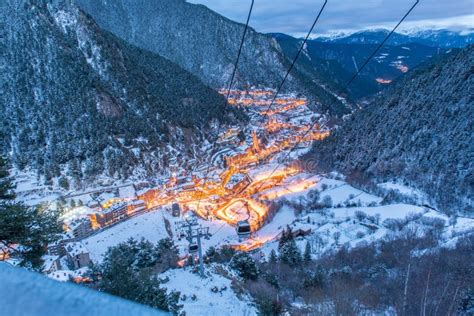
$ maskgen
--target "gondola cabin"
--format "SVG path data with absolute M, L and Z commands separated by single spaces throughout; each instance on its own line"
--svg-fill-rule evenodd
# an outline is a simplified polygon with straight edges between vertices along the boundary
M 195 253 L 197 252 L 199 248 L 197 243 L 191 243 L 189 246 L 189 253 Z
M 178 203 L 173 203 L 171 209 L 172 216 L 177 217 L 179 217 L 181 212 L 180 209 L 180 207 Z
M 241 239 L 250 237 L 251 233 L 251 227 L 248 221 L 249 220 L 238 221 L 236 229 L 238 237 Z

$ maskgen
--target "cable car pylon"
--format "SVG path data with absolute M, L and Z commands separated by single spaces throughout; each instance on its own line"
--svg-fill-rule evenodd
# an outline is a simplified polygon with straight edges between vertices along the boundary
M 185 235 L 188 242 L 189 242 L 188 251 L 189 255 L 194 256 L 195 253 L 198 253 L 199 261 L 199 268 L 201 277 L 205 277 L 204 270 L 202 249 L 202 245 L 201 238 L 206 238 L 207 240 L 210 236 L 209 231 L 209 227 L 203 227 L 199 225 L 196 216 L 190 216 L 183 221 L 177 222 L 179 234 L 181 236 Z

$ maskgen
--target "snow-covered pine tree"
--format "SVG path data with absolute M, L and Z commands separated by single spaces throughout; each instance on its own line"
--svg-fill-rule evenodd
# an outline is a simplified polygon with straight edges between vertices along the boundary
M 303 257 L 304 262 L 310 262 L 312 260 L 311 253 L 311 247 L 309 241 L 307 241 L 305 247 L 305 249 Z
M 93 267 L 93 276 L 101 276 L 95 280 L 97 288 L 102 291 L 143 304 L 168 311 L 174 311 L 179 307 L 176 297 L 180 295 L 173 292 L 167 295 L 166 289 L 160 287 L 161 283 L 155 273 L 163 268 L 163 259 L 168 256 L 164 253 L 171 250 L 173 253 L 176 247 L 167 240 L 160 240 L 156 246 L 145 240 L 138 241 L 130 239 L 122 243 L 114 247 L 110 247 L 105 254 L 102 263 Z
M 280 249 L 279 257 L 280 261 L 289 265 L 296 265 L 301 263 L 302 259 L 301 253 L 299 249 L 296 244 L 295 240 L 292 238 L 286 242 Z
M 37 270 L 41 268 L 43 263 L 42 257 L 45 253 L 47 248 L 47 244 L 55 240 L 57 235 L 60 231 L 60 226 L 57 219 L 57 214 L 39 207 L 30 207 L 14 201 L 15 198 L 13 181 L 9 173 L 9 167 L 6 160 L 0 156 L 0 245 L 7 250 L 9 257 L 14 257 L 19 259 L 21 265 Z
M 281 236 L 279 240 L 279 244 L 278 248 L 280 249 L 287 241 L 293 238 L 293 236 L 291 228 L 287 225 L 287 228 L 285 229 L 283 229 Z
M 239 252 L 234 255 L 230 263 L 231 268 L 236 270 L 241 277 L 247 280 L 256 280 L 258 277 L 258 270 L 256 264 L 254 260 L 248 253 L 244 252 Z
M 269 255 L 269 260 L 268 258 L 269 263 L 273 263 L 272 264 L 276 263 L 278 259 L 277 256 L 277 255 L 274 249 L 272 249 Z

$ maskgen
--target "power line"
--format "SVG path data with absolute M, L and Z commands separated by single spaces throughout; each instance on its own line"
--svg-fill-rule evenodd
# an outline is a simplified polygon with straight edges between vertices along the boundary
M 208 227 L 203 227 L 198 224 L 197 220 L 194 216 L 183 221 L 177 223 L 177 228 L 180 235 L 185 234 L 187 239 L 189 243 L 189 252 L 193 257 L 193 253 L 198 252 L 199 264 L 199 268 L 201 277 L 204 277 L 204 269 L 202 249 L 202 245 L 201 238 L 209 238 L 210 236 Z M 196 240 L 196 243 L 193 241 Z
M 362 70 L 375 55 L 399 26 L 419 3 L 419 0 L 417 0 L 410 8 L 396 25 L 389 33 L 366 60 L 363 64 L 350 80 L 346 83 L 343 89 L 347 88 L 360 73 Z M 299 145 L 303 141 L 306 136 L 318 123 L 316 120 L 310 127 L 296 143 L 290 150 L 286 155 L 282 161 L 285 161 L 289 156 Z M 272 171 L 266 179 L 270 178 L 283 163 L 279 163 Z M 264 183 L 262 180 L 262 184 L 258 187 L 257 187 L 256 191 L 262 187 Z M 337 101 L 335 100 L 328 106 L 330 107 Z M 240 211 L 241 208 L 236 212 Z
M 325 0 L 325 1 L 319 11 L 311 27 L 301 45 L 291 64 L 284 77 L 282 81 L 272 99 L 266 111 L 265 112 L 271 111 L 270 110 L 282 88 L 289 74 L 293 68 L 301 52 L 304 48 L 308 39 L 312 32 L 321 15 L 324 10 L 327 3 L 327 0 Z
M 416 0 L 416 1 L 412 6 L 405 14 L 397 24 L 371 54 L 366 60 L 361 67 L 358 68 L 358 70 L 352 77 L 345 86 L 344 89 L 348 87 L 347 86 L 351 84 L 352 82 L 360 73 L 365 67 L 368 63 L 375 55 L 395 31 L 411 12 L 416 6 L 419 2 L 419 0 Z
M 244 30 L 240 44 L 236 61 L 234 67 L 229 85 L 229 86 L 226 99 L 226 105 L 228 104 L 228 100 L 232 86 L 234 78 L 236 73 L 238 61 L 239 61 L 243 45 L 248 27 L 249 22 L 252 11 L 253 10 L 254 0 L 252 0 L 250 8 L 248 14 Z
M 225 106 L 228 106 L 228 101 L 232 87 L 233 82 L 237 69 L 238 64 L 243 46 L 248 27 L 249 22 L 253 8 L 254 0 L 251 0 L 251 4 L 246 21 L 245 27 L 242 36 L 237 56 L 229 85 L 227 94 L 226 99 Z M 211 166 L 211 164 L 209 161 L 206 171 L 204 179 L 203 188 L 204 190 L 208 180 L 208 178 Z M 212 153 L 214 150 L 218 139 L 221 132 L 221 125 L 219 125 L 216 138 L 214 141 L 210 151 Z M 202 190 L 197 204 L 196 209 L 198 211 L 200 203 L 202 199 L 203 192 Z
M 276 99 L 295 64 L 301 52 L 304 48 L 308 39 L 311 34 L 327 4 L 327 0 L 325 0 L 318 13 L 311 27 L 306 36 L 301 44 L 299 49 L 284 77 L 272 99 L 266 111 L 269 112 Z M 251 12 L 253 7 L 253 0 L 252 2 L 248 16 L 246 25 L 240 46 L 236 63 L 231 79 L 231 82 L 228 89 L 226 100 L 227 105 L 230 94 L 233 80 L 237 67 L 237 63 L 239 59 L 242 47 L 246 32 L 247 27 L 250 17 Z M 203 186 L 203 190 L 204 189 L 208 179 L 208 174 L 210 169 L 210 165 L 209 163 L 207 170 Z M 195 210 L 199 209 L 199 205 L 202 198 L 203 193 L 202 191 Z M 215 141 L 211 151 L 213 151 L 216 143 Z

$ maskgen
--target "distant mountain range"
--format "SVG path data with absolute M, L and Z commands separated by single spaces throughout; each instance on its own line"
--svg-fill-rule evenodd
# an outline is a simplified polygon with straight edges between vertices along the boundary
M 395 32 L 387 42 L 387 44 L 397 46 L 411 43 L 415 43 L 433 47 L 456 48 L 461 48 L 473 43 L 474 43 L 474 29 L 468 30 L 461 32 L 457 32 L 444 29 L 438 30 L 425 30 L 409 32 L 405 34 Z M 377 29 L 373 30 L 365 30 L 346 35 L 319 37 L 315 38 L 316 41 L 334 43 L 357 44 L 378 44 L 383 40 L 390 31 L 385 29 Z
M 227 87 L 231 76 L 244 29 L 244 25 L 230 20 L 201 5 L 191 4 L 183 0 L 162 0 L 158 1 L 148 0 L 137 1 L 133 0 L 108 1 L 103 0 L 74 0 L 78 5 L 95 19 L 101 27 L 132 44 L 159 54 L 179 65 L 197 76 L 205 83 L 215 88 Z M 277 88 L 290 65 L 290 58 L 284 54 L 276 41 L 270 36 L 259 33 L 249 27 L 245 40 L 236 76 L 235 86 L 242 88 L 250 86 L 270 87 Z M 347 107 L 337 99 L 329 83 L 331 79 L 311 77 L 298 68 L 293 70 L 284 86 L 285 90 L 303 93 L 318 105 L 320 110 L 339 116 L 348 112 Z M 326 108 L 330 103 L 332 108 Z
M 238 110 L 225 106 L 224 100 L 215 90 L 228 85 L 245 25 L 226 19 L 202 5 L 190 4 L 183 0 L 131 0 L 9 1 L 1 0 L 1 57 L 0 108 L 2 112 L 0 131 L 2 154 L 8 154 L 17 167 L 33 167 L 48 179 L 59 175 L 64 167 L 79 180 L 102 173 L 127 178 L 139 164 L 145 174 L 153 174 L 167 166 L 166 149 L 170 144 L 183 151 L 180 160 L 193 153 L 208 135 L 211 122 L 241 122 L 246 117 Z M 472 36 L 437 31 L 420 33 L 416 36 L 398 34 L 385 46 L 348 89 L 343 88 L 346 82 L 385 35 L 386 31 L 365 31 L 343 38 L 321 38 L 309 41 L 284 86 L 284 90 L 306 95 L 318 111 L 337 117 L 350 113 L 354 107 L 341 96 L 353 101 L 372 95 L 390 82 L 433 57 L 441 57 L 462 43 L 472 41 Z M 261 34 L 249 28 L 238 67 L 235 87 L 246 88 L 250 86 L 278 87 L 301 44 L 301 40 L 282 34 Z
M 344 86 L 357 71 L 385 37 L 388 33 L 380 31 L 375 33 L 371 32 L 357 33 L 350 36 L 336 39 L 317 39 L 308 41 L 304 54 L 299 57 L 298 65 L 311 74 L 318 74 L 335 82 L 335 86 Z M 433 57 L 445 54 L 449 48 L 429 46 L 415 41 L 401 44 L 396 39 L 401 34 L 395 34 L 395 40 L 389 40 L 389 44 L 384 45 L 347 89 L 350 98 L 354 100 L 369 96 L 381 90 L 394 80 Z M 303 39 L 298 39 L 285 34 L 276 33 L 272 35 L 278 42 L 288 56 L 294 56 Z M 346 91 L 340 91 L 343 95 Z
M 163 165 L 164 148 L 170 144 L 185 148 L 183 155 L 199 144 L 197 140 L 204 136 L 211 121 L 235 122 L 245 118 L 240 112 L 225 106 L 225 100 L 214 90 L 205 85 L 195 76 L 157 54 L 135 47 L 99 28 L 93 20 L 71 3 L 54 4 L 38 0 L 29 0 L 22 2 L 12 2 L 2 8 L 1 30 L 2 38 L 2 80 L 0 102 L 0 139 L 3 154 L 9 154 L 14 164 L 21 168 L 28 166 L 34 168 L 48 179 L 60 175 L 60 167 L 67 165 L 68 173 L 79 178 L 92 177 L 103 172 L 113 176 L 128 177 L 138 164 L 150 174 L 156 173 Z M 185 139 L 183 130 L 193 131 Z
M 336 169 L 350 175 L 361 173 L 381 181 L 400 180 L 429 194 L 434 204 L 446 210 L 472 212 L 474 205 L 474 150 L 472 139 L 474 132 L 474 102 L 472 90 L 474 83 L 474 44 L 460 51 L 454 51 L 416 70 L 387 90 L 371 104 L 356 112 L 329 137 L 321 142 L 316 142 L 312 152 L 308 157 L 315 158 L 321 168 L 328 170 Z

